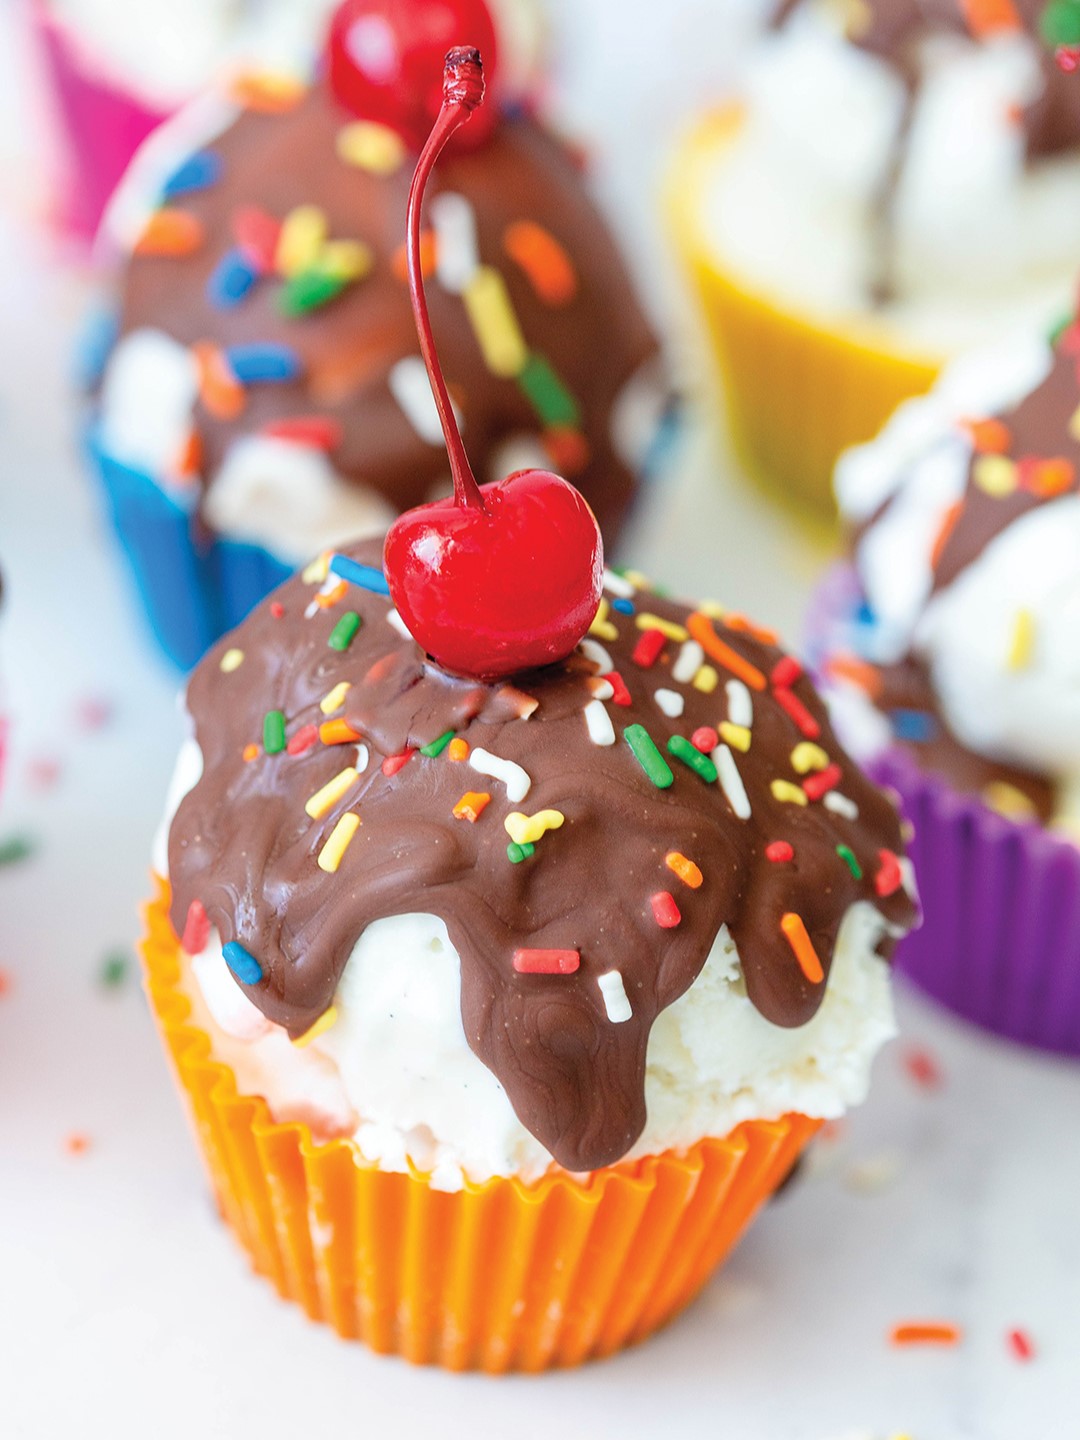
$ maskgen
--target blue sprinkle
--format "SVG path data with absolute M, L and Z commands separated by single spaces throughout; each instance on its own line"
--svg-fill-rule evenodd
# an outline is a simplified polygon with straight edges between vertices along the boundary
M 232 249 L 225 254 L 207 281 L 207 296 L 211 304 L 218 308 L 230 308 L 238 303 L 251 289 L 257 278 L 257 273 L 240 249 Z
M 263 970 L 259 963 L 239 942 L 229 941 L 223 947 L 223 955 L 227 964 L 237 978 L 244 984 L 255 985 L 263 978 Z
M 890 712 L 890 718 L 895 738 L 915 743 L 927 742 L 933 738 L 937 730 L 936 722 L 933 716 L 927 712 L 909 709 L 895 709 Z
M 263 382 L 285 382 L 296 378 L 301 374 L 302 364 L 299 356 L 293 348 L 283 344 L 266 342 L 230 346 L 225 351 L 225 356 L 238 380 L 244 384 Z
M 377 568 L 361 564 L 343 555 L 335 554 L 329 564 L 330 571 L 348 582 L 366 590 L 389 597 L 389 588 L 383 572 Z
M 166 181 L 162 192 L 163 198 L 170 199 L 204 189 L 217 182 L 221 175 L 223 166 L 220 155 L 210 150 L 202 150 L 190 156 L 174 171 Z
M 874 611 L 867 600 L 863 599 L 860 604 L 855 616 L 855 622 L 860 625 L 872 626 L 876 624 L 876 616 Z
M 634 605 L 629 599 L 620 597 L 612 599 L 611 604 L 611 608 L 620 613 L 629 615 L 634 613 Z
M 119 333 L 118 317 L 114 311 L 101 309 L 94 312 L 87 317 L 77 341 L 75 361 L 75 381 L 81 388 L 92 389 L 102 378 L 108 359 Z

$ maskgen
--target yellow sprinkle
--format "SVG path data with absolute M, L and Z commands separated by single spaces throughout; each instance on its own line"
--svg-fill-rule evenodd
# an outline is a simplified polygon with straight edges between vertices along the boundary
M 1008 818 L 1021 819 L 1033 817 L 1037 813 L 1034 804 L 1023 792 L 1006 782 L 1000 780 L 991 782 L 983 789 L 982 798 L 989 808 Z
M 1068 432 L 1071 438 L 1080 441 L 1080 408 L 1079 406 L 1072 416 L 1068 424 Z
M 304 1034 L 296 1038 L 291 1042 L 298 1048 L 305 1047 L 318 1037 L 324 1034 L 333 1027 L 338 1018 L 337 1006 L 331 1005 Z
M 718 727 L 718 732 L 722 739 L 731 747 L 745 753 L 749 751 L 751 744 L 752 736 L 749 728 L 724 721 Z
M 689 639 L 689 633 L 685 627 L 645 611 L 636 615 L 636 623 L 638 628 L 644 630 L 658 630 L 670 640 L 681 643 Z
M 345 163 L 378 175 L 391 175 L 399 169 L 405 158 L 405 145 L 396 132 L 378 123 L 363 121 L 357 121 L 345 125 L 338 131 L 336 145 L 338 155 Z
M 319 207 L 312 205 L 303 205 L 294 208 L 286 217 L 282 225 L 275 255 L 275 266 L 282 275 L 291 277 L 314 266 L 327 236 L 327 223 L 325 214 Z
M 793 803 L 797 805 L 806 806 L 808 802 L 806 794 L 800 787 L 786 780 L 777 779 L 771 782 L 771 792 L 774 798 L 780 802 Z
M 726 617 L 729 609 L 712 600 L 703 600 L 696 606 L 697 610 L 714 620 L 723 621 Z
M 319 854 L 317 863 L 326 873 L 335 873 L 360 823 L 360 816 L 354 812 L 348 812 L 341 816 Z
M 587 634 L 603 640 L 614 641 L 618 639 L 618 631 L 615 625 L 607 620 L 611 609 L 607 599 L 601 598 L 598 610 Z
M 1021 610 L 1016 613 L 1007 659 L 1008 668 L 1014 671 L 1024 669 L 1031 663 L 1035 640 L 1035 624 L 1031 611 Z
M 359 773 L 355 767 L 347 767 L 310 797 L 305 806 L 306 813 L 313 818 L 318 818 L 329 810 L 338 800 L 342 798 L 359 778 Z
M 350 682 L 342 681 L 327 694 L 320 703 L 322 713 L 329 715 L 341 707 L 350 688 Z
M 790 757 L 792 768 L 799 774 L 807 774 L 813 771 L 823 770 L 829 763 L 829 758 L 827 754 L 820 746 L 808 741 L 803 741 L 795 746 Z
M 329 564 L 330 556 L 329 552 L 324 552 L 309 563 L 304 569 L 301 577 L 304 583 L 311 584 L 322 584 L 326 579 L 329 572 Z
M 994 497 L 1003 497 L 1012 493 L 1017 487 L 1017 468 L 1014 462 L 1005 456 L 990 454 L 978 456 L 974 464 L 972 474 L 975 484 L 986 493 Z
M 230 673 L 236 670 L 243 663 L 244 657 L 244 652 L 237 648 L 230 648 L 224 654 L 220 662 L 220 669 L 226 673 Z
M 360 279 L 369 273 L 374 263 L 373 253 L 369 246 L 358 240 L 338 240 L 327 242 L 322 248 L 318 260 L 318 270 L 338 280 L 348 282 Z
M 563 824 L 565 817 L 560 811 L 550 809 L 538 812 L 531 817 L 519 812 L 513 812 L 504 819 L 504 826 L 512 841 L 518 844 L 535 843 L 549 830 L 559 829 Z
M 481 265 L 476 270 L 464 289 L 463 297 L 469 319 L 489 370 L 500 378 L 514 378 L 522 372 L 528 360 L 528 349 L 518 323 L 504 279 L 494 267 Z
M 622 578 L 638 589 L 650 587 L 651 582 L 641 571 L 627 569 L 622 571 Z
M 706 663 L 702 665 L 695 675 L 692 683 L 694 688 L 705 694 L 712 693 L 716 688 L 719 678 L 717 670 L 711 665 Z

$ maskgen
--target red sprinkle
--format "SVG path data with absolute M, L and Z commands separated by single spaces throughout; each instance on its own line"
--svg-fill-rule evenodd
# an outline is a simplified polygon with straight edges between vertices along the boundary
M 309 416 L 289 418 L 269 423 L 262 430 L 266 436 L 326 451 L 336 449 L 342 441 L 342 425 L 332 417 Z
M 935 1090 L 941 1088 L 944 1078 L 940 1065 L 931 1053 L 924 1048 L 911 1046 L 904 1051 L 903 1061 L 905 1068 L 913 1080 L 924 1089 Z
M 779 688 L 790 688 L 803 673 L 801 664 L 794 656 L 786 655 L 774 666 L 770 679 L 773 686 Z
M 192 956 L 201 954 L 205 950 L 210 934 L 210 925 L 204 905 L 196 898 L 190 903 L 180 944 L 187 955 Z
M 12 979 L 8 971 L 0 969 L 0 999 L 12 990 Z
M 519 949 L 514 952 L 513 963 L 515 971 L 524 974 L 572 974 L 578 970 L 580 963 L 580 953 L 575 950 L 549 949 Z
M 1016 1327 L 1007 1333 L 1007 1339 L 1009 1347 L 1015 1357 L 1019 1360 L 1025 1362 L 1032 1360 L 1035 1354 L 1034 1346 L 1027 1332 Z
M 402 769 L 416 752 L 414 748 L 410 748 L 397 755 L 388 757 L 382 762 L 382 773 L 388 777 L 392 777 Z
M 843 776 L 839 764 L 832 763 L 824 769 L 809 776 L 803 782 L 803 788 L 809 800 L 815 801 L 821 798 L 829 791 L 835 788 Z
M 641 635 L 632 653 L 631 657 L 634 663 L 644 668 L 650 668 L 658 658 L 666 643 L 666 637 L 663 632 L 657 629 L 647 629 Z
M 274 269 L 276 252 L 281 228 L 280 223 L 271 215 L 257 206 L 242 206 L 234 211 L 232 225 L 233 237 L 247 260 L 261 273 L 268 273 Z
M 820 725 L 790 688 L 776 688 L 774 692 L 775 699 L 794 722 L 802 734 L 809 739 L 816 739 L 820 734 Z
M 875 877 L 875 890 L 879 897 L 886 898 L 892 895 L 900 888 L 902 881 L 902 873 L 898 858 L 893 852 L 885 849 L 879 851 L 880 868 Z
M 273 618 L 278 619 L 282 618 L 286 612 L 283 605 L 280 601 L 275 601 L 270 604 L 270 612 Z
M 766 859 L 775 863 L 784 863 L 794 859 L 794 850 L 789 842 L 778 840 L 770 843 L 765 850 Z
M 650 903 L 655 921 L 662 929 L 674 928 L 681 923 L 681 913 L 674 898 L 670 892 L 662 891 L 651 896 Z
M 693 746 L 702 753 L 709 754 L 719 745 L 719 737 L 717 731 L 709 726 L 702 726 L 695 730 L 690 738 Z
M 319 738 L 318 727 L 313 724 L 307 724 L 299 729 L 287 742 L 286 751 L 291 756 L 297 756 L 305 753 L 315 745 Z
M 612 685 L 614 693 L 612 699 L 614 704 L 622 706 L 630 706 L 632 702 L 630 694 L 620 674 L 616 671 L 611 671 L 602 677 Z

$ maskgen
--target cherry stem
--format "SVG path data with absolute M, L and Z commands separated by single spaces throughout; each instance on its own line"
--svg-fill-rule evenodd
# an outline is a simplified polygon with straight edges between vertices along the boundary
M 421 212 L 425 187 L 435 163 L 449 139 L 484 99 L 483 67 L 478 49 L 460 46 L 449 51 L 445 60 L 442 107 L 416 166 L 408 197 L 407 262 L 410 293 L 421 352 L 428 372 L 450 462 L 457 505 L 484 510 L 483 497 L 468 460 L 433 339 L 425 292 L 421 251 Z

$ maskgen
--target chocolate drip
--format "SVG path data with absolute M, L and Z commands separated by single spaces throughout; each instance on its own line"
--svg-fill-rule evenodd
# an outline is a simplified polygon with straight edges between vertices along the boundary
M 387 379 L 397 360 L 419 354 L 401 259 L 412 157 L 387 176 L 346 164 L 336 153 L 337 136 L 350 119 L 322 83 L 285 115 L 245 112 L 211 147 L 221 161 L 221 181 L 178 202 L 203 226 L 205 241 L 186 258 L 135 253 L 125 271 L 120 335 L 147 326 L 159 328 L 186 346 L 210 340 L 222 347 L 256 341 L 288 345 L 301 357 L 302 373 L 293 382 L 250 386 L 241 416 L 223 419 L 199 404 L 195 416 L 202 487 L 210 486 L 232 443 L 284 418 L 317 414 L 338 421 L 343 436 L 328 458 L 344 479 L 373 488 L 400 511 L 423 502 L 448 473 L 443 446 L 421 440 L 392 394 Z M 490 142 L 477 151 L 446 156 L 441 162 L 432 188 L 462 194 L 475 212 L 480 260 L 501 272 L 530 352 L 548 359 L 581 412 L 559 423 L 584 435 L 584 449 L 555 455 L 555 468 L 569 475 L 589 500 L 609 541 L 613 539 L 632 499 L 636 480 L 612 446 L 611 417 L 620 388 L 659 349 L 611 237 L 587 195 L 573 157 L 536 120 L 502 118 Z M 278 312 L 279 278 L 262 279 L 234 307 L 220 308 L 208 298 L 207 283 L 235 240 L 233 225 L 238 208 L 255 205 L 279 221 L 301 204 L 324 211 L 332 239 L 362 240 L 375 254 L 374 271 L 315 312 L 293 319 Z M 546 438 L 535 410 L 513 378 L 500 378 L 487 369 L 461 297 L 434 283 L 429 287 L 432 322 L 452 393 L 463 414 L 469 452 L 483 481 L 500 443 L 523 434 Z M 559 305 L 544 302 L 505 250 L 506 227 L 521 221 L 539 222 L 563 247 L 576 272 L 576 293 Z
M 736 759 L 753 810 L 750 820 L 737 819 L 723 789 L 669 756 L 675 783 L 655 789 L 622 736 L 627 725 L 642 724 L 665 754 L 667 739 L 725 719 L 724 680 L 712 695 L 671 679 L 676 641 L 647 669 L 630 658 L 641 633 L 633 616 L 612 613 L 619 637 L 603 641 L 631 693 L 629 706 L 602 702 L 616 729 L 617 743 L 603 748 L 591 741 L 584 716 L 594 665 L 579 651 L 562 664 L 518 678 L 516 686 L 540 703 L 527 720 L 517 690 L 450 679 L 387 623 L 388 601 L 353 587 L 339 605 L 304 618 L 314 588 L 295 577 L 276 593 L 280 616 L 265 604 L 206 658 L 190 682 L 189 701 L 205 763 L 202 778 L 178 808 L 169 843 L 173 922 L 180 934 L 192 900 L 201 900 L 224 941 L 239 940 L 261 964 L 264 979 L 243 989 L 265 1014 L 297 1037 L 327 1009 L 358 936 L 379 917 L 421 911 L 441 916 L 461 957 L 462 1016 L 469 1045 L 499 1078 L 522 1122 L 567 1169 L 593 1169 L 624 1156 L 645 1125 L 644 1059 L 652 1021 L 693 983 L 725 923 L 738 947 L 748 996 L 778 1026 L 801 1026 L 817 1011 L 826 985 L 807 979 L 779 925 L 784 913 L 800 914 L 827 977 L 839 927 L 853 902 L 871 900 L 894 928 L 910 925 L 914 908 L 903 888 L 877 895 L 882 852 L 901 849 L 898 815 L 842 753 L 808 681 L 797 678 L 793 692 L 822 728 L 818 742 L 843 771 L 838 787 L 858 808 L 858 819 L 843 818 L 816 799 L 805 805 L 778 800 L 769 787 L 776 778 L 801 785 L 790 756 L 803 735 L 769 690 L 754 693 L 752 744 Z M 302 754 L 241 756 L 262 735 L 265 712 L 281 709 L 289 736 L 324 719 L 318 703 L 343 680 L 351 685 L 341 712 L 373 754 L 353 790 L 318 820 L 305 814 L 306 800 L 353 761 L 353 745 L 316 745 Z M 379 761 L 430 743 L 453 727 L 468 743 L 524 767 L 532 782 L 525 801 L 510 802 L 503 783 L 449 757 L 415 754 L 390 776 Z M 505 817 L 551 808 L 566 816 L 520 864 L 508 859 Z M 512 962 L 518 948 L 578 950 L 581 969 L 570 975 L 518 974 Z M 346 809 L 362 819 L 336 873 L 324 873 L 316 859 Z M 743 631 L 718 627 L 727 645 L 768 676 L 782 653 Z M 622 1024 L 609 1020 L 597 977 L 618 969 L 634 1014 Z M 357 610 L 364 622 L 346 651 L 328 648 L 328 635 L 344 607 Z M 660 928 L 649 901 L 660 891 L 673 893 L 683 918 L 675 928 Z M 687 608 L 641 591 L 636 606 L 682 625 Z M 453 807 L 468 790 L 492 795 L 476 824 L 453 817 Z M 665 861 L 672 851 L 690 858 L 705 878 L 696 890 L 678 880 Z M 659 687 L 674 689 L 686 699 L 682 717 L 669 720 L 653 697 Z M 765 857 L 767 844 L 788 840 L 795 858 L 781 863 Z M 240 668 L 223 673 L 221 659 L 233 647 L 244 651 Z M 347 553 L 377 565 L 378 547 L 366 543 Z M 857 881 L 837 846 L 849 846 L 863 872 Z

